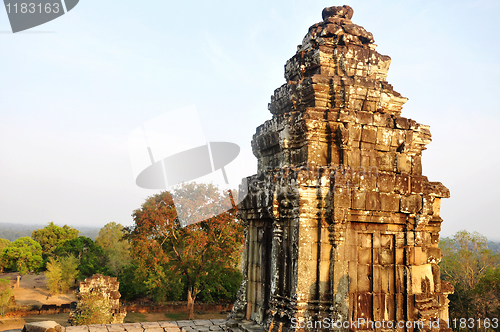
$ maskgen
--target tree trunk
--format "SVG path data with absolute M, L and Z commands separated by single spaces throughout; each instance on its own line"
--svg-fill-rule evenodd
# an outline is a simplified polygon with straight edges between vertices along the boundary
M 188 289 L 188 296 L 187 294 L 188 300 L 188 319 L 194 319 L 194 298 L 192 295 L 192 290 L 190 289 Z

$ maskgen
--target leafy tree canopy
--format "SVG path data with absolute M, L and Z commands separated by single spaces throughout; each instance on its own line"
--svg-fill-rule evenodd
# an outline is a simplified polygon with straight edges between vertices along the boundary
M 3 249 L 0 255 L 0 259 L 5 266 L 6 267 L 17 271 L 21 274 L 25 274 L 30 271 L 35 271 L 42 267 L 43 262 L 42 255 L 42 249 L 39 243 L 28 237 L 22 237 L 13 242 L 11 245 Z
M 79 231 L 76 229 L 65 225 L 62 227 L 55 225 L 52 221 L 48 225 L 41 229 L 34 230 L 32 234 L 32 239 L 36 241 L 41 245 L 43 252 L 43 257 L 46 258 L 52 254 L 56 247 L 68 240 L 74 239 L 78 237 Z
M 46 265 L 46 270 L 45 275 L 47 278 L 47 284 L 50 292 L 53 295 L 66 292 L 72 287 L 74 286 L 74 282 L 78 275 L 78 261 L 75 256 L 69 255 L 70 256 L 65 256 L 55 259 L 50 256 Z
M 133 216 L 135 223 L 134 227 L 129 229 L 133 255 L 138 267 L 137 273 L 142 274 L 151 295 L 167 297 L 168 292 L 175 292 L 184 278 L 191 317 L 194 300 L 197 295 L 205 289 L 210 283 L 211 279 L 217 278 L 217 272 L 229 268 L 234 269 L 239 260 L 244 239 L 242 223 L 237 215 L 237 208 L 230 194 L 219 191 L 217 187 L 211 185 L 190 183 L 173 191 L 172 195 L 168 192 L 163 192 L 148 198 L 141 208 L 134 211 Z M 176 197 L 176 203 L 179 204 L 181 198 L 190 197 L 181 204 L 192 205 L 183 211 L 197 211 L 209 208 L 207 202 L 218 208 L 225 205 L 230 200 L 229 210 L 204 221 L 181 227 L 172 196 Z
M 60 257 L 72 255 L 77 258 L 79 263 L 78 266 L 80 272 L 79 275 L 79 279 L 83 280 L 85 277 L 89 277 L 97 273 L 108 274 L 108 270 L 105 263 L 106 263 L 102 247 L 95 244 L 93 240 L 87 237 L 80 236 L 78 237 L 64 242 L 54 250 L 54 254 L 58 257 Z
M 488 248 L 486 237 L 476 232 L 471 233 L 464 230 L 458 232 L 451 238 L 445 238 L 440 241 L 440 246 L 443 256 L 440 266 L 442 279 L 451 283 L 455 289 L 454 293 L 449 295 L 450 302 L 449 306 L 450 310 L 450 318 L 493 318 L 487 313 L 499 306 L 496 294 L 494 294 L 495 271 L 500 265 L 500 256 Z
M 100 230 L 95 242 L 97 245 L 102 247 L 107 261 L 107 266 L 114 275 L 116 276 L 122 271 L 124 267 L 131 262 L 130 245 L 128 241 L 123 239 L 126 233 L 123 226 L 114 222 L 112 222 L 107 224 Z
M 0 251 L 9 246 L 10 246 L 11 242 L 10 240 L 2 238 L 0 238 Z

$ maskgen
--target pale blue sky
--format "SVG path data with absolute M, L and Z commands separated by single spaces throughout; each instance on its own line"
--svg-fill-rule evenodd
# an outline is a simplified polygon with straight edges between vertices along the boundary
M 127 144 L 128 135 L 141 124 L 166 112 L 194 104 L 198 110 L 207 140 L 235 142 L 242 148 L 241 156 L 245 161 L 240 176 L 256 173 L 256 163 L 250 148 L 250 141 L 256 127 L 271 117 L 266 107 L 274 90 L 284 83 L 283 67 L 287 59 L 293 56 L 309 26 L 321 20 L 321 10 L 327 6 L 348 4 L 354 8 L 353 22 L 373 33 L 379 52 L 393 58 L 387 81 L 409 100 L 403 109 L 403 115 L 431 126 L 433 141 L 423 155 L 424 174 L 432 181 L 440 181 L 451 190 L 451 197 L 442 203 L 443 235 L 448 236 L 461 229 L 479 232 L 493 239 L 500 239 L 500 218 L 497 213 L 499 181 L 500 117 L 497 99 L 500 90 L 499 1 L 352 1 L 345 3 L 315 0 L 301 1 L 108 1 L 81 0 L 72 11 L 56 20 L 22 33 L 12 35 L 5 10 L 0 9 L 0 207 L 0 222 L 31 224 L 53 221 L 58 224 L 101 226 L 112 221 L 132 225 L 131 213 L 152 193 L 135 186 Z

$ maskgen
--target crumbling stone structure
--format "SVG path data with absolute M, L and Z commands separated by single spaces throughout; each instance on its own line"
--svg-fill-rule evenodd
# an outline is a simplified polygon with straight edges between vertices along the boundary
M 399 327 L 398 331 L 448 330 L 448 295 L 453 291 L 451 285 L 440 280 L 439 262 L 442 256 L 438 246 L 441 221 L 440 214 L 440 199 L 449 197 L 449 190 L 438 182 L 430 182 L 422 173 L 421 155 L 431 138 L 429 127 L 401 116 L 402 105 L 408 100 L 396 92 L 386 79 L 391 59 L 376 52 L 373 36 L 362 27 L 352 23 L 353 10 L 348 6 L 324 8 L 323 21 L 312 26 L 295 54 L 285 65 L 286 83 L 276 89 L 269 105 L 273 117 L 258 128 L 252 140 L 253 151 L 258 160 L 258 173 L 248 178 L 248 194 L 240 206 L 240 213 L 246 224 L 246 243 L 243 266 L 244 279 L 231 318 L 249 320 L 270 331 L 313 330 L 350 330 L 377 331 Z
M 101 298 L 106 299 L 106 303 L 109 303 L 111 313 L 111 324 L 123 323 L 126 316 L 126 309 L 120 306 L 120 299 L 121 295 L 119 292 L 119 283 L 115 277 L 104 276 L 100 274 L 94 274 L 91 278 L 87 278 L 82 282 L 80 283 L 77 295 L 78 300 L 81 301 L 84 294 L 93 293 L 98 293 L 100 299 Z M 70 311 L 70 321 L 72 321 L 75 316 L 79 314 L 78 309 Z

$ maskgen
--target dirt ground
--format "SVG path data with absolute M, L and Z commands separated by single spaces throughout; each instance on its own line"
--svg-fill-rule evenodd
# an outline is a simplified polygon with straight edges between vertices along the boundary
M 29 274 L 23 276 L 20 282 L 20 287 L 12 289 L 18 306 L 31 306 L 35 305 L 40 307 L 44 304 L 54 304 L 59 305 L 76 301 L 73 291 L 55 296 L 49 296 L 49 292 L 46 285 L 46 277 L 42 274 L 37 275 L 33 274 Z M 63 314 L 28 316 L 15 318 L 13 317 L 0 317 L 0 331 L 15 329 L 22 329 L 25 323 L 50 320 L 55 321 L 63 326 L 69 326 L 68 320 L 69 313 Z M 125 321 L 126 323 L 156 321 L 181 320 L 186 318 L 185 313 L 140 313 L 128 312 Z M 227 317 L 227 314 L 213 313 L 202 313 L 204 314 L 195 313 L 195 319 L 223 319 Z M 15 286 L 17 278 L 17 273 L 6 273 L 0 274 L 0 278 L 10 278 L 11 282 L 11 287 Z
M 6 273 L 0 274 L 0 278 L 10 278 L 13 292 L 17 305 L 22 306 L 37 305 L 41 307 L 42 304 L 54 304 L 58 305 L 77 301 L 72 291 L 67 292 L 69 293 L 52 296 L 51 297 L 46 285 L 46 278 L 44 274 L 31 274 L 23 275 L 20 281 L 20 288 L 14 288 L 17 278 L 17 272 L 12 273 Z

